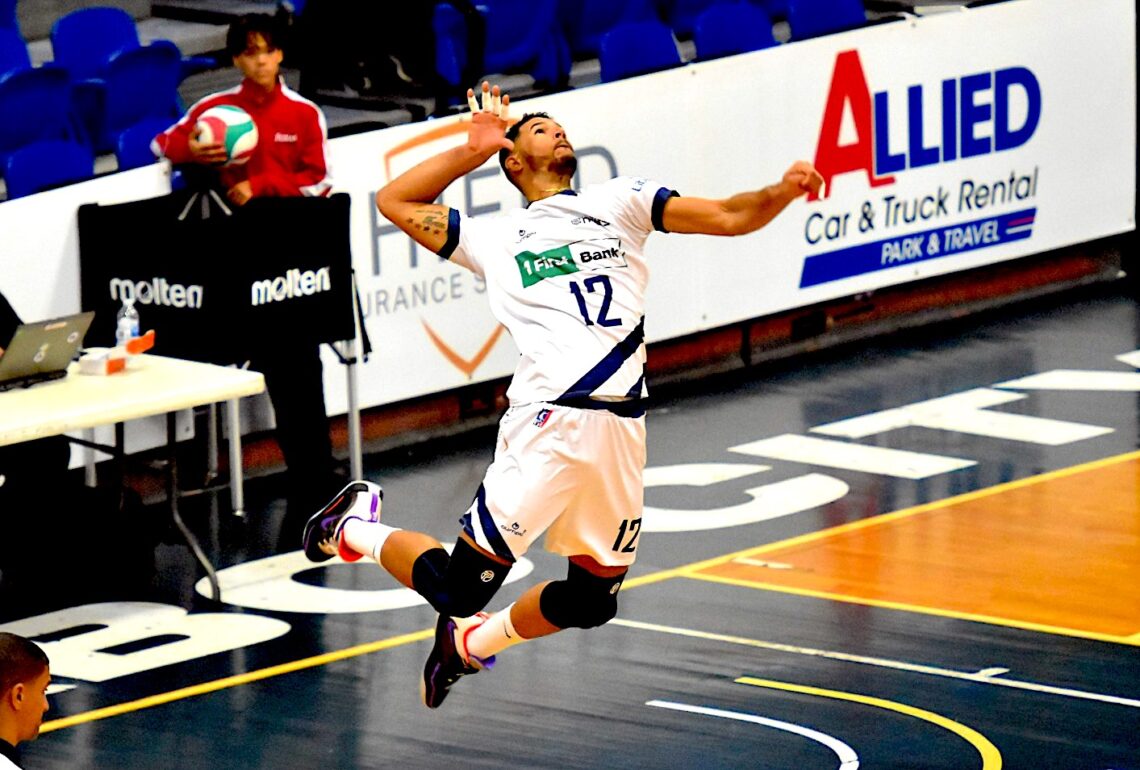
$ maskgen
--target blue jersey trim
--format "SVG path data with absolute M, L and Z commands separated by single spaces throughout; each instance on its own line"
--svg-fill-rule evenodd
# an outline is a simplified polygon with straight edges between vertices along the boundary
M 642 374 L 626 394 L 629 398 L 640 398 L 645 378 L 644 367 L 643 365 Z
M 647 399 L 633 399 L 626 401 L 609 401 L 584 397 L 559 398 L 549 403 L 556 405 L 570 408 L 607 411 L 621 417 L 636 418 L 643 416 L 646 412 Z
M 457 209 L 449 208 L 447 238 L 443 246 L 438 252 L 438 256 L 444 259 L 449 259 L 459 243 L 460 225 L 460 215 Z
M 651 221 L 655 230 L 665 233 L 670 232 L 663 226 L 663 213 L 665 204 L 671 197 L 679 197 L 679 193 L 674 190 L 662 187 L 658 190 L 654 197 L 651 212 Z
M 481 483 L 474 501 L 474 506 L 478 512 L 480 528 L 495 554 L 502 558 L 514 563 L 517 559 L 498 531 L 491 514 L 486 505 L 486 494 L 484 485 Z M 478 542 L 476 535 L 473 528 L 474 524 L 469 510 L 460 520 L 464 531 L 473 539 Z
M 589 396 L 619 370 L 624 362 L 638 350 L 644 341 L 644 316 L 637 326 L 628 336 L 617 344 L 603 359 L 558 398 L 562 399 Z
M 576 190 L 570 189 L 566 189 L 554 194 L 558 195 L 562 195 L 577 196 L 578 194 Z M 547 196 L 547 198 L 542 198 L 532 201 L 527 201 L 525 208 L 529 208 L 532 204 L 543 201 L 552 196 Z

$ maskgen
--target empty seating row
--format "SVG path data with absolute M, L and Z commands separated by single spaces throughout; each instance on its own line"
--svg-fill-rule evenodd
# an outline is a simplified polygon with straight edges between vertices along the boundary
M 521 73 L 530 74 L 540 88 L 564 87 L 573 61 L 596 58 L 600 61 L 603 82 L 681 64 L 675 38 L 693 39 L 698 61 L 761 49 L 775 44 L 773 20 L 786 21 L 794 41 L 859 27 L 868 21 L 862 0 L 627 0 L 619 3 L 608 0 L 485 0 L 475 7 L 483 18 L 478 30 L 471 27 L 470 14 L 462 13 L 457 3 L 440 2 L 435 7 L 433 23 L 436 47 L 436 68 L 439 76 L 453 88 L 470 85 L 474 75 Z M 483 62 L 473 62 L 469 50 L 482 42 Z M 671 48 L 662 30 L 675 39 Z
M 471 74 L 527 72 L 542 90 L 565 88 L 573 61 L 597 57 L 603 83 L 682 65 L 676 39 L 692 39 L 697 60 L 706 60 L 774 46 L 773 18 L 788 22 L 794 40 L 859 26 L 867 21 L 862 0 L 517 0 L 482 0 L 478 6 L 466 0 L 441 0 L 432 5 L 437 75 L 455 91 L 468 84 Z M 0 125 L 0 175 L 21 177 L 24 157 L 35 157 L 42 147 L 17 156 L 20 149 L 41 140 L 58 150 L 62 141 L 85 147 L 88 155 L 68 151 L 54 168 L 75 172 L 77 157 L 115 152 L 120 170 L 154 162 L 148 148 L 150 138 L 182 113 L 177 87 L 187 73 L 214 65 L 210 59 L 184 59 L 174 44 L 164 40 L 141 46 L 133 19 L 125 11 L 108 7 L 85 8 L 58 19 L 50 32 L 55 61 L 33 68 L 15 18 L 15 0 L 0 0 L 0 114 L 23 116 Z M 295 0 L 290 5 L 303 25 L 306 3 Z M 23 188 L 9 182 L 9 198 Z M 17 154 L 13 172 L 7 160 Z M 309 10 L 323 0 L 310 0 Z
M 121 170 L 154 161 L 146 147 L 155 132 L 144 138 L 129 129 L 142 124 L 167 126 L 182 113 L 178 85 L 187 74 L 217 65 L 208 57 L 184 58 L 173 42 L 158 41 L 142 46 L 133 18 L 123 10 L 110 7 L 95 7 L 76 10 L 58 19 L 50 32 L 54 60 L 37 67 L 31 65 L 28 49 L 17 25 L 14 0 L 0 0 L 0 68 L 0 113 L 6 117 L 0 124 L 0 173 L 5 179 L 10 199 L 29 189 L 22 183 L 34 173 L 33 159 L 45 168 L 44 185 L 58 184 L 74 177 L 81 165 L 92 175 L 95 154 L 116 153 Z M 58 152 L 58 163 L 47 164 L 51 152 Z M 64 171 L 66 179 L 55 178 Z

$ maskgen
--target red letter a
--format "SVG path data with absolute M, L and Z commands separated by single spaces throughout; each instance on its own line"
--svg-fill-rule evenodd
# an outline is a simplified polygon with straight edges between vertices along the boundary
M 857 170 L 864 170 L 872 187 L 894 183 L 894 177 L 875 178 L 873 163 L 873 134 L 871 97 L 857 50 L 838 53 L 822 121 L 815 159 L 815 166 L 824 179 L 825 196 L 830 195 L 832 177 Z M 854 122 L 857 139 L 853 144 L 839 145 L 841 126 L 845 104 L 849 104 Z M 819 195 L 809 195 L 808 200 L 817 200 Z

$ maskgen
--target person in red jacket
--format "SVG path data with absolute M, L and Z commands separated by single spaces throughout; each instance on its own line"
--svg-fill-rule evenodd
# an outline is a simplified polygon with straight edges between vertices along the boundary
M 209 95 L 195 103 L 182 119 L 154 139 L 151 151 L 175 164 L 193 163 L 218 166 L 219 178 L 231 201 L 240 206 L 255 196 L 325 196 L 331 188 L 327 154 L 327 125 L 320 107 L 285 86 L 279 75 L 283 54 L 281 40 L 283 33 L 276 19 L 268 14 L 248 14 L 231 24 L 227 34 L 227 50 L 244 79 L 237 87 Z M 204 110 L 221 105 L 239 106 L 250 114 L 257 126 L 259 139 L 258 146 L 244 165 L 221 166 L 227 159 L 222 144 L 200 142 L 197 120 Z
M 227 50 L 244 78 L 237 87 L 207 96 L 194 104 L 182 119 L 154 139 L 151 150 L 177 164 L 193 164 L 204 170 L 215 169 L 228 198 L 239 206 L 259 197 L 326 196 L 330 191 L 326 121 L 319 107 L 284 85 L 280 77 L 285 30 L 275 16 L 249 13 L 232 23 L 227 33 Z M 323 369 L 318 345 L 299 344 L 294 340 L 269 338 L 250 353 L 250 367 L 264 374 L 276 421 L 276 435 L 286 467 L 287 512 L 282 524 L 280 543 L 293 547 L 293 531 L 341 485 L 333 453 L 324 396 Z M 203 110 L 220 105 L 236 105 L 249 113 L 258 127 L 259 143 L 245 164 L 227 166 L 223 145 L 200 142 L 196 121 Z

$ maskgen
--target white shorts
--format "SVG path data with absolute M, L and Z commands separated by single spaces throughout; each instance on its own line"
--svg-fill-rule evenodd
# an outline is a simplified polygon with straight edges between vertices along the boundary
M 633 564 L 640 533 L 643 504 L 643 476 L 646 460 L 645 417 L 622 417 L 603 409 L 582 409 L 544 403 L 513 406 L 501 418 L 495 457 L 471 506 L 461 520 L 466 531 L 481 547 L 511 561 L 522 555 L 543 532 L 547 532 L 545 549 L 564 556 L 589 555 L 602 565 L 623 566 Z

